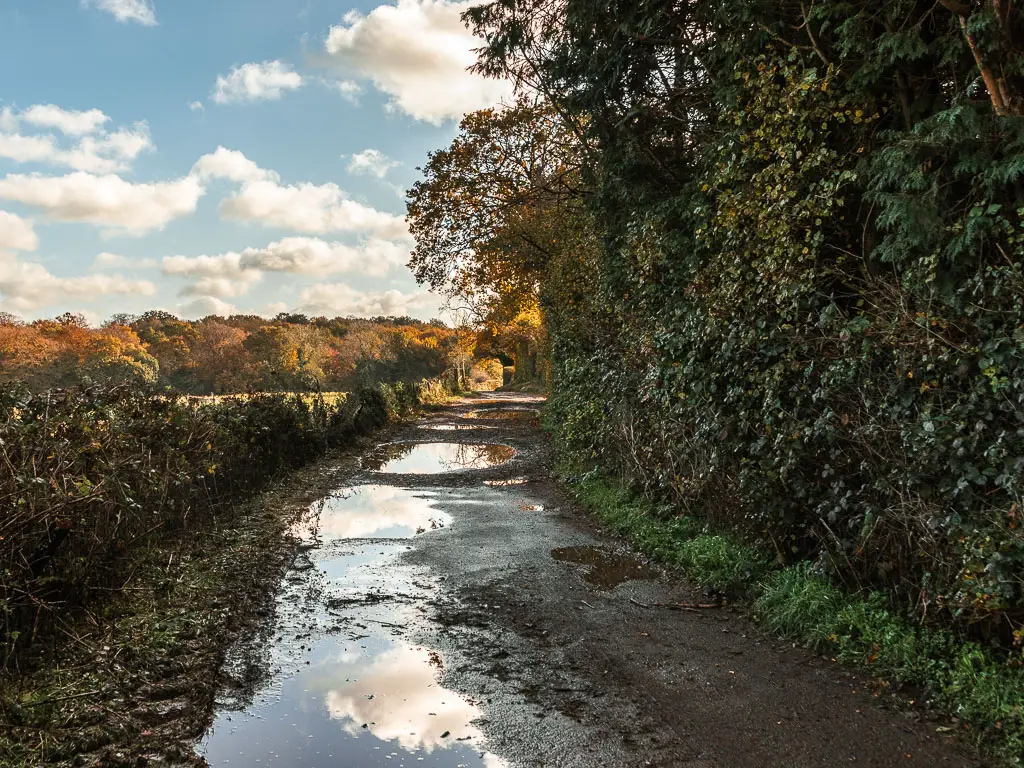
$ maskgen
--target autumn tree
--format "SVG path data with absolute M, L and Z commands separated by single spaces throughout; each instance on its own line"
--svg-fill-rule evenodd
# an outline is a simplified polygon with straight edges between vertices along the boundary
M 409 191 L 409 223 L 416 245 L 409 264 L 419 282 L 448 297 L 450 306 L 467 311 L 476 323 L 498 329 L 540 315 L 541 287 L 545 273 L 570 250 L 580 247 L 581 232 L 588 237 L 595 229 L 583 205 L 586 189 L 582 172 L 583 148 L 573 129 L 549 104 L 521 101 L 505 109 L 489 109 L 467 114 L 460 126 L 460 132 L 449 147 L 431 154 L 422 179 Z M 524 349 L 518 344 L 508 354 L 521 357 Z M 527 354 L 536 354 L 536 346 Z

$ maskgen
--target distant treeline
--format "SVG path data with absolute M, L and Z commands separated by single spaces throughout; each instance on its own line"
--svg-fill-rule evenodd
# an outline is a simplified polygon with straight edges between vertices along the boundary
M 441 321 L 423 322 L 407 317 L 380 317 L 371 319 L 310 317 L 298 314 L 280 314 L 271 320 L 253 315 L 211 316 L 192 322 L 162 311 L 150 311 L 138 316 L 118 315 L 99 328 L 91 328 L 81 316 L 66 314 L 56 318 L 25 323 L 10 315 L 0 316 L 0 382 L 20 382 L 34 391 L 83 383 L 139 383 L 196 395 L 281 391 L 349 391 L 374 381 L 411 382 L 442 375 L 446 370 L 461 371 L 466 377 L 471 372 L 477 345 L 475 334 L 450 328 Z

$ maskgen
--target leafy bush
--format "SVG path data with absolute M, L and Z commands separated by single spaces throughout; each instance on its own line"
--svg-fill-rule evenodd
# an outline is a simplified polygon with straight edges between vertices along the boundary
M 0 521 L 0 626 L 9 656 L 48 628 L 53 615 L 87 603 L 97 591 L 118 585 L 131 550 L 153 535 L 174 530 L 199 530 L 212 517 L 230 514 L 231 503 L 256 492 L 282 471 L 298 466 L 414 408 L 426 393 L 436 400 L 443 386 L 425 381 L 421 386 L 379 385 L 329 400 L 319 395 L 257 395 L 206 403 L 152 394 L 131 386 L 78 388 L 34 394 L 15 386 L 0 387 L 0 499 L 7 509 Z

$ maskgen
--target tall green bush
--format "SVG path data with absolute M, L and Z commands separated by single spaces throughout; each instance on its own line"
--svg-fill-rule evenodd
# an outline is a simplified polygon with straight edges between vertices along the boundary
M 549 421 L 567 454 L 617 472 L 651 495 L 765 541 L 781 562 L 808 560 L 854 589 L 885 588 L 918 620 L 947 622 L 1006 644 L 1019 640 L 1024 616 L 1024 251 L 1024 13 L 1012 3 L 837 0 L 783 4 L 741 0 L 713 3 L 502 0 L 470 10 L 468 17 L 488 39 L 481 70 L 512 75 L 543 92 L 582 128 L 594 192 L 587 202 L 604 238 L 603 246 L 549 264 L 542 292 L 551 337 L 553 384 Z

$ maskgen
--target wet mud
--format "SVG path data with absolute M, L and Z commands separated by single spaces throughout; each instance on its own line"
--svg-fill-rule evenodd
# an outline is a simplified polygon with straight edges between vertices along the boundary
M 237 684 L 224 686 L 213 724 L 196 748 L 210 765 L 323 767 L 336 766 L 678 766 L 692 768 L 985 765 L 919 712 L 884 710 L 870 685 L 847 670 L 763 634 L 728 606 L 689 612 L 667 608 L 701 602 L 701 594 L 671 573 L 651 566 L 592 524 L 549 477 L 550 456 L 536 419 L 540 398 L 497 394 L 487 408 L 531 415 L 492 419 L 489 432 L 478 427 L 481 400 L 464 400 L 391 436 L 390 442 L 371 450 L 294 524 L 294 558 L 264 624 L 233 651 L 225 672 Z
M 622 583 L 636 579 L 643 580 L 656 578 L 661 574 L 658 570 L 651 567 L 635 556 L 612 552 L 601 548 L 588 546 L 555 548 L 551 551 L 551 555 L 555 560 L 577 564 L 583 566 L 583 578 L 589 583 L 604 589 L 612 589 Z

